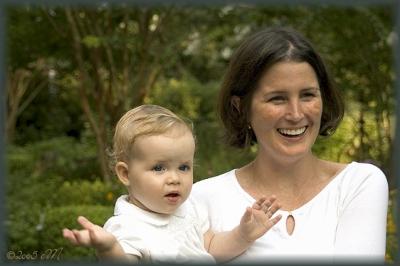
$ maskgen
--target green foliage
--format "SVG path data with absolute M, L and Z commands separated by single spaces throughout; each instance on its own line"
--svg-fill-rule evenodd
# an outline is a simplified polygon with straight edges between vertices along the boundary
M 387 224 L 387 239 L 386 258 L 385 262 L 392 263 L 398 261 L 398 255 L 399 257 L 398 251 L 399 246 L 398 236 L 399 238 L 398 231 L 396 225 L 396 220 L 398 224 L 398 212 L 396 214 L 396 211 L 398 211 L 397 205 L 397 189 L 393 189 L 395 190 L 390 191 L 388 211 Z
M 93 251 L 88 249 L 71 247 L 62 237 L 61 231 L 62 227 L 74 228 L 78 227 L 75 221 L 78 215 L 84 215 L 101 225 L 111 216 L 114 203 L 117 196 L 124 192 L 123 187 L 116 182 L 112 184 L 106 184 L 99 181 L 97 177 L 93 175 L 96 164 L 94 146 L 87 143 L 81 143 L 73 138 L 62 137 L 30 144 L 24 147 L 14 146 L 9 146 L 7 156 L 8 174 L 6 190 L 7 196 L 7 217 L 5 224 L 7 229 L 8 245 L 8 250 L 19 251 L 32 254 L 33 251 L 44 252 L 49 249 L 62 249 L 62 259 L 75 259 L 79 257 L 94 258 Z
M 40 252 L 44 252 L 49 249 L 63 249 L 62 254 L 62 259 L 80 259 L 85 258 L 90 259 L 94 259 L 94 251 L 86 248 L 78 248 L 70 245 L 67 241 L 62 238 L 61 228 L 80 228 L 75 219 L 80 215 L 84 215 L 95 223 L 101 225 L 112 215 L 113 207 L 118 192 L 113 191 L 110 186 L 98 181 L 91 183 L 87 181 L 71 183 L 67 181 L 59 187 L 41 183 L 37 183 L 25 188 L 31 192 L 27 193 L 20 189 L 21 193 L 12 193 L 17 195 L 15 196 L 8 195 L 7 207 L 8 211 L 7 219 L 5 223 L 8 234 L 8 250 L 19 251 L 20 249 L 24 253 L 31 253 L 36 250 Z
M 38 141 L 44 141 L 50 138 L 54 138 L 62 136 L 68 136 L 78 138 L 79 140 L 85 129 L 82 112 L 79 105 L 79 98 L 69 89 L 63 89 L 60 85 L 58 81 L 56 85 L 48 83 L 46 87 L 41 90 L 24 112 L 19 114 L 17 122 L 17 129 L 15 133 L 15 139 L 14 144 L 23 145 Z M 28 91 L 36 88 L 28 87 Z M 56 65 L 54 69 L 60 70 Z M 56 61 L 55 65 L 59 64 Z
M 12 47 L 8 51 L 8 64 L 12 68 L 30 63 L 43 56 L 48 57 L 67 57 L 65 54 L 67 50 L 68 43 L 63 41 L 62 35 L 56 34 L 52 31 L 53 27 L 43 11 L 38 8 L 34 8 L 27 6 L 15 8 L 11 7 L 7 9 L 7 25 L 8 29 L 6 38 L 8 47 Z M 48 14 L 58 20 L 53 9 Z
M 55 183 L 43 182 L 32 183 L 28 186 L 21 186 L 28 189 L 21 189 L 10 192 L 7 196 L 8 199 L 7 204 L 8 213 L 6 223 L 8 235 L 8 245 L 10 250 L 21 250 L 29 252 L 40 249 L 41 250 L 58 248 L 63 247 L 63 257 L 72 258 L 90 254 L 86 249 L 69 247 L 62 238 L 60 229 L 65 227 L 72 228 L 77 228 L 75 220 L 79 215 L 83 215 L 87 217 L 97 224 L 102 225 L 112 214 L 113 207 L 117 194 L 122 192 L 120 188 L 116 189 L 99 181 L 89 182 L 90 181 L 72 182 L 66 181 L 60 185 L 60 182 Z
M 83 43 L 89 48 L 96 48 L 100 46 L 101 42 L 100 38 L 99 38 L 96 36 L 90 35 L 86 35 L 82 40 Z
M 22 179 L 28 176 L 37 177 L 39 182 L 41 175 L 50 176 L 56 176 L 61 177 L 66 180 L 83 179 L 95 180 L 100 175 L 97 170 L 98 166 L 96 154 L 96 148 L 93 143 L 86 142 L 82 143 L 72 138 L 62 136 L 54 138 L 21 146 L 10 145 L 7 149 L 7 162 L 10 175 L 20 175 Z M 47 179 L 43 177 L 43 182 Z
M 45 254 L 49 249 L 53 249 L 61 250 L 59 258 L 63 260 L 95 260 L 95 253 L 93 249 L 81 247 L 75 247 L 63 238 L 62 231 L 63 228 L 75 229 L 73 228 L 81 229 L 76 220 L 79 215 L 83 215 L 95 223 L 101 225 L 112 215 L 113 210 L 112 206 L 88 205 L 71 205 L 46 209 L 40 208 L 36 208 L 39 212 L 39 217 L 30 209 L 25 209 L 25 213 L 19 212 L 17 216 L 13 216 L 7 223 L 7 229 L 9 241 L 8 249 L 15 252 L 22 251 L 23 254 L 32 254 L 35 250 L 39 254 Z
M 90 181 L 84 180 L 82 181 L 71 181 L 73 182 L 66 181 L 59 187 L 58 192 L 57 202 L 54 202 L 54 205 L 60 206 L 69 205 L 86 205 L 94 204 L 106 206 L 113 206 L 116 200 L 119 195 L 127 193 L 125 189 L 122 184 L 112 183 L 114 184 L 106 184 L 100 180 Z
M 193 78 L 189 75 L 185 75 L 182 79 L 178 80 L 176 78 L 172 78 L 167 80 L 161 80 L 155 84 L 154 88 L 145 100 L 145 103 L 163 105 L 163 106 L 172 110 L 178 114 L 189 119 L 193 120 L 197 119 L 199 115 L 198 111 L 201 101 L 200 95 L 198 95 L 198 91 L 205 90 L 205 92 L 208 88 L 201 85 L 197 80 Z
M 338 128 L 334 133 L 334 134 L 328 137 L 319 137 L 313 147 L 313 152 L 321 158 L 328 160 L 341 162 L 346 163 L 351 162 L 352 158 L 347 151 L 350 145 L 353 140 L 353 133 L 354 123 L 350 117 L 346 115 Z

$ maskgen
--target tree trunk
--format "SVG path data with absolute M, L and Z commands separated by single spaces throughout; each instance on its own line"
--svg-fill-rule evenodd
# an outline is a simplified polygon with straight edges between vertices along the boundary
M 31 103 L 38 94 L 45 86 L 47 82 L 43 78 L 39 76 L 39 80 L 35 83 L 35 75 L 39 73 L 41 69 L 39 69 L 34 73 L 30 70 L 21 68 L 16 70 L 8 72 L 6 95 L 7 101 L 6 133 L 6 140 L 8 143 L 12 143 L 14 139 L 16 124 L 19 116 Z
M 105 129 L 103 128 L 105 123 L 99 123 L 99 121 L 96 121 L 93 111 L 91 108 L 86 90 L 94 86 L 89 81 L 88 73 L 85 68 L 81 43 L 81 37 L 75 19 L 71 10 L 67 8 L 65 12 L 68 21 L 72 32 L 72 38 L 75 58 L 77 62 L 78 66 L 79 73 L 78 82 L 79 80 L 78 90 L 79 92 L 81 105 L 85 115 L 88 120 L 91 127 L 94 133 L 97 145 L 98 155 L 98 159 L 100 166 L 104 182 L 108 183 L 111 181 L 109 173 L 108 164 L 108 160 L 106 152 L 106 140 L 104 136 Z M 99 113 L 99 117 L 102 115 Z M 104 117 L 99 118 L 104 119 Z M 99 106 L 99 103 L 96 105 Z

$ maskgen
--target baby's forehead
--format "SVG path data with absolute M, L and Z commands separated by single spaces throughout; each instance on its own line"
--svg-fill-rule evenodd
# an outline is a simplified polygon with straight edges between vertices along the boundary
M 189 129 L 184 129 L 180 128 L 182 129 L 171 130 L 161 133 L 148 134 L 142 135 L 136 138 L 131 144 L 130 150 L 132 154 L 130 155 L 139 154 L 160 154 L 164 153 L 169 154 L 169 153 L 184 154 L 190 155 L 195 148 L 195 139 L 192 133 Z
M 137 138 L 141 136 L 145 136 L 168 135 L 177 135 L 182 134 L 188 131 L 193 134 L 191 127 L 183 121 L 177 120 L 170 120 L 166 121 L 150 121 L 139 123 L 134 123 L 126 130 L 130 131 L 133 138 Z
M 149 138 L 163 137 L 174 138 L 180 138 L 190 136 L 194 137 L 192 131 L 188 126 L 180 124 L 174 124 L 176 125 L 171 125 L 170 127 L 160 130 L 151 131 L 145 132 L 136 136 L 135 140 Z

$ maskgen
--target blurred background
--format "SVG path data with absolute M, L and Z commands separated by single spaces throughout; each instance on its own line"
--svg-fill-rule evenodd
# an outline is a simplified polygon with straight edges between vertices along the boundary
M 391 155 L 393 146 L 395 114 L 393 45 L 397 37 L 394 31 L 394 12 L 392 6 L 361 7 L 230 5 L 208 6 L 176 6 L 170 5 L 141 7 L 103 4 L 96 7 L 38 7 L 20 6 L 7 9 L 7 60 L 6 64 L 7 78 L 6 162 L 7 250 L 28 254 L 44 252 L 49 249 L 62 249 L 60 260 L 96 260 L 93 250 L 70 246 L 62 237 L 61 228 L 78 228 L 77 215 L 84 215 L 101 225 L 112 215 L 115 199 L 126 191 L 108 168 L 107 151 L 110 147 L 115 124 L 124 112 L 143 103 L 159 104 L 194 122 L 197 141 L 195 180 L 200 180 L 246 164 L 255 155 L 256 147 L 241 151 L 226 147 L 221 138 L 222 129 L 216 114 L 216 100 L 221 81 L 232 53 L 244 37 L 261 28 L 272 25 L 290 26 L 300 31 L 312 41 L 325 60 L 336 84 L 346 99 L 346 115 L 341 125 L 332 137 L 318 139 L 314 152 L 324 158 L 341 162 L 366 161 L 381 167 L 389 180 L 391 197 L 388 216 L 386 263 L 395 262 L 398 248 L 395 218 L 395 178 L 392 174 Z

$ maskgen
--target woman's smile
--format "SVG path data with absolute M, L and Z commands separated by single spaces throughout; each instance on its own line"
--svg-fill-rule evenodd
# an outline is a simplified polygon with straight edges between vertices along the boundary
M 305 127 L 295 128 L 278 128 L 277 131 L 282 135 L 285 137 L 289 137 L 291 138 L 295 137 L 299 137 L 303 135 L 306 131 L 307 130 L 307 126 L 303 126 Z

